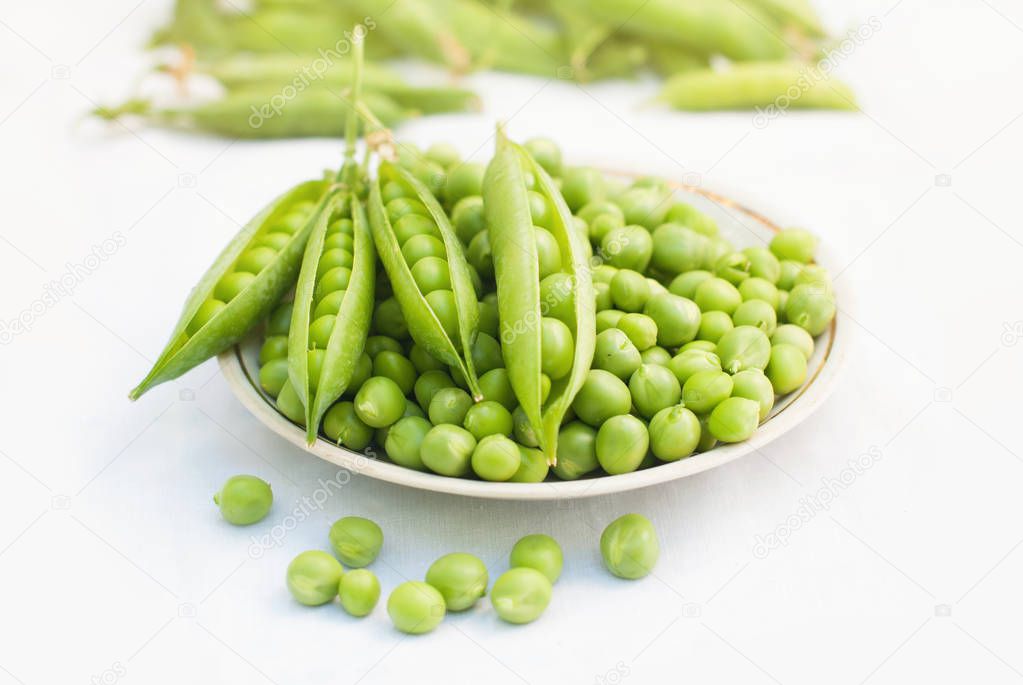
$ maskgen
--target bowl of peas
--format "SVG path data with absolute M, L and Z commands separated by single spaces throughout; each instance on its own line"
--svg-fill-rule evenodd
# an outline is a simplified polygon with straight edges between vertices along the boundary
M 271 430 L 318 457 L 365 476 L 426 490 L 486 498 L 543 500 L 594 496 L 654 485 L 708 470 L 757 450 L 808 418 L 834 388 L 845 352 L 844 329 L 836 320 L 837 298 L 818 239 L 804 229 L 783 229 L 764 216 L 714 192 L 667 180 L 564 164 L 556 144 L 543 138 L 516 145 L 499 133 L 498 152 L 488 165 L 462 161 L 450 146 L 401 146 L 396 160 L 382 163 L 361 200 L 339 204 L 325 218 L 311 264 L 260 325 L 218 357 L 222 372 L 241 403 Z M 296 374 L 294 338 L 308 355 Z

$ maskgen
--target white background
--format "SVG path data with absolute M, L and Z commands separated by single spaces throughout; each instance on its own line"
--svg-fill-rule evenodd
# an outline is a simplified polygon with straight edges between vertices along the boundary
M 429 118 L 399 131 L 419 144 L 446 139 L 482 161 L 490 154 L 494 119 L 509 119 L 512 136 L 552 135 L 568 157 L 679 178 L 688 173 L 783 222 L 800 223 L 821 234 L 839 258 L 840 325 L 853 329 L 853 348 L 843 382 L 828 404 L 799 428 L 754 456 L 676 483 L 567 505 L 479 501 L 412 491 L 357 477 L 259 559 L 249 557 L 250 537 L 268 533 L 336 470 L 273 436 L 235 402 L 212 362 L 130 404 L 125 397 L 162 346 L 189 288 L 238 226 L 275 193 L 340 161 L 337 141 L 241 143 L 82 121 L 90 107 L 125 97 L 147 62 L 140 45 L 167 12 L 167 2 L 4 2 L 0 10 L 0 189 L 0 321 L 15 319 L 104 240 L 121 234 L 124 244 L 77 280 L 71 292 L 30 315 L 31 329 L 0 345 L 3 428 L 0 439 L 0 683 L 382 683 L 414 678 L 421 682 L 567 683 L 663 681 L 781 683 L 1017 682 L 1022 680 L 1023 470 L 1019 396 L 1023 325 L 1019 163 L 1023 133 L 1023 6 L 1011 0 L 832 0 L 824 10 L 836 32 L 878 17 L 883 27 L 842 62 L 841 72 L 861 96 L 862 114 L 789 114 L 758 130 L 747 113 L 690 116 L 637 106 L 657 90 L 654 82 L 587 85 L 484 74 L 468 80 L 486 99 L 482 114 Z M 455 549 L 478 553 L 497 576 L 515 539 L 533 531 L 556 535 L 566 551 L 566 568 L 547 614 L 527 628 L 502 625 L 484 601 L 469 614 L 450 616 L 433 635 L 408 639 L 391 628 L 382 602 L 371 617 L 357 621 L 335 606 L 299 608 L 282 582 L 287 561 L 304 548 L 325 548 L 328 523 L 348 513 L 378 520 L 388 539 L 375 569 L 387 591 L 404 578 L 420 578 L 433 558 Z M 597 538 L 605 523 L 630 510 L 649 515 L 661 535 L 663 552 L 654 575 L 636 583 L 612 579 L 600 566 Z M 222 482 L 233 473 L 255 473 L 273 482 L 277 502 L 269 519 L 247 530 L 223 524 L 209 498 Z M 838 489 L 828 509 L 785 523 L 855 459 L 874 450 L 871 466 Z M 756 540 L 781 531 L 787 542 L 764 554 Z

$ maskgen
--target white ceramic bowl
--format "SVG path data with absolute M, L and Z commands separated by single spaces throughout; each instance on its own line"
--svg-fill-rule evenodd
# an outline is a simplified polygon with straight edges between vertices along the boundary
M 416 471 L 392 463 L 382 454 L 373 458 L 335 445 L 321 437 L 312 447 L 306 444 L 304 430 L 277 411 L 272 398 L 264 394 L 258 384 L 258 356 L 262 336 L 256 334 L 218 356 L 221 369 L 234 393 L 246 408 L 272 430 L 292 443 L 322 459 L 363 475 L 411 487 L 459 495 L 496 499 L 545 500 L 593 496 L 625 491 L 666 482 L 711 469 L 757 450 L 808 418 L 823 402 L 835 386 L 847 347 L 847 326 L 839 327 L 836 319 L 827 331 L 817 338 L 815 352 L 810 361 L 808 379 L 801 389 L 780 399 L 750 440 L 742 443 L 721 446 L 682 460 L 623 475 L 587 477 L 576 481 L 560 481 L 551 476 L 547 482 L 533 484 L 489 482 L 444 476 Z M 778 227 L 761 215 L 719 195 L 682 184 L 672 184 L 680 200 L 690 203 L 716 218 L 723 235 L 739 247 L 766 243 Z M 828 267 L 827 251 L 823 250 L 818 260 Z

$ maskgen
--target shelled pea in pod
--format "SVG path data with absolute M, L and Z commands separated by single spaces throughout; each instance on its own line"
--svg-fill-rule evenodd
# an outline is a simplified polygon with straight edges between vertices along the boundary
M 396 163 L 382 162 L 378 179 L 372 182 L 368 201 L 370 225 L 377 250 L 413 341 L 431 355 L 461 373 L 475 399 L 482 398 L 472 353 L 479 329 L 479 307 L 471 273 L 465 254 L 447 215 L 430 190 L 411 171 Z M 389 188 L 402 190 L 407 194 L 392 199 L 385 207 L 381 192 L 380 179 L 389 182 Z
M 510 141 L 499 127 L 496 152 L 487 169 L 483 186 L 484 211 L 493 252 L 503 354 L 515 395 L 550 464 L 555 464 L 559 428 L 589 369 L 595 346 L 595 298 L 589 264 L 590 251 L 582 234 L 576 229 L 573 216 L 553 179 L 525 148 Z M 562 279 L 564 286 L 555 290 L 570 306 L 541 302 L 541 280 Z M 527 174 L 535 179 L 534 190 L 527 190 Z
M 303 250 L 314 225 L 328 209 L 327 182 L 310 180 L 295 187 L 274 200 L 240 230 L 192 290 L 168 343 L 144 380 L 130 392 L 129 397 L 134 400 L 156 385 L 175 378 L 238 342 L 254 325 L 263 320 L 294 282 L 300 266 Z
M 305 424 L 309 444 L 315 441 L 321 419 L 334 402 L 346 391 L 357 369 L 367 339 L 374 301 L 376 255 L 363 206 L 356 194 L 343 187 L 331 197 L 330 213 L 323 212 L 312 231 L 304 255 L 296 289 L 288 342 L 289 381 L 278 397 L 278 406 L 291 418 Z

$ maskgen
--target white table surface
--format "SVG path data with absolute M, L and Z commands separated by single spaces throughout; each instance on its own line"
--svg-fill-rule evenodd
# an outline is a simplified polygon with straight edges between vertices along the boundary
M 482 114 L 429 118 L 399 131 L 415 142 L 447 140 L 485 160 L 498 116 L 516 137 L 555 135 L 568 157 L 700 181 L 778 219 L 812 227 L 839 255 L 840 324 L 855 330 L 845 381 L 819 414 L 757 455 L 670 485 L 567 504 L 489 502 L 426 494 L 355 477 L 321 504 L 304 504 L 336 470 L 271 435 L 235 402 L 212 361 L 132 404 L 124 397 L 161 348 L 186 292 L 241 222 L 281 188 L 339 162 L 337 141 L 235 143 L 141 128 L 133 133 L 80 119 L 93 104 L 122 98 L 145 65 L 139 46 L 168 3 L 107 0 L 95 3 L 4 3 L 0 8 L 0 169 L 4 219 L 0 227 L 2 427 L 0 434 L 0 683 L 384 683 L 402 681 L 461 683 L 773 682 L 792 683 L 1019 682 L 1023 677 L 1019 617 L 1023 609 L 1023 466 L 1019 403 L 1023 326 L 1019 162 L 1023 132 L 1023 6 L 1010 0 L 888 0 L 827 3 L 830 22 L 840 30 L 877 16 L 882 27 L 843 61 L 839 72 L 858 90 L 864 114 L 789 114 L 758 129 L 747 114 L 688 116 L 635 106 L 655 92 L 654 82 L 586 86 L 501 75 L 470 78 L 487 102 Z M 425 637 L 407 638 L 392 630 L 382 604 L 367 620 L 351 619 L 336 606 L 309 610 L 292 603 L 282 581 L 286 563 L 300 550 L 325 547 L 328 523 L 345 514 L 369 515 L 386 530 L 386 547 L 375 566 L 386 591 L 405 578 L 420 578 L 433 558 L 455 549 L 477 553 L 499 574 L 512 541 L 530 532 L 553 533 L 566 549 L 566 569 L 544 618 L 527 628 L 503 625 L 484 602 Z M 604 524 L 629 510 L 647 514 L 659 529 L 663 552 L 654 576 L 637 582 L 616 581 L 600 567 L 597 538 Z M 277 497 L 271 517 L 247 530 L 222 523 L 209 498 L 226 477 L 243 471 L 270 479 Z M 276 525 L 289 528 L 280 542 L 259 546 Z M 10 322 L 22 316 L 31 329 L 10 335 Z

